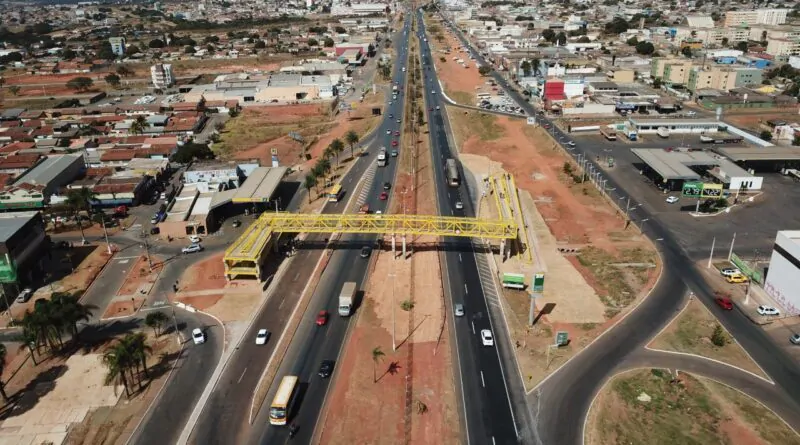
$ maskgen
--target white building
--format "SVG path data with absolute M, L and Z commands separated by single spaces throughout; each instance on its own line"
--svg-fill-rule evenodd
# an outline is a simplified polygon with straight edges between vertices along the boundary
M 763 9 L 735 11 L 727 11 L 725 14 L 724 26 L 727 27 L 745 26 L 758 24 L 773 25 L 785 24 L 790 9 L 773 9 L 761 8 Z
M 150 67 L 152 81 L 155 88 L 160 89 L 164 89 L 174 85 L 175 81 L 171 64 L 157 64 Z
M 765 291 L 786 311 L 786 315 L 800 315 L 800 268 L 800 231 L 778 231 L 771 257 L 764 287 Z
M 109 40 L 110 47 L 111 46 L 112 53 L 118 56 L 124 56 L 126 48 L 125 43 L 125 39 L 122 37 L 111 37 Z

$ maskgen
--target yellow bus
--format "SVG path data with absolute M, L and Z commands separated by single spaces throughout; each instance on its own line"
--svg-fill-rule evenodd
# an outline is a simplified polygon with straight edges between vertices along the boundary
M 342 184 L 337 184 L 332 187 L 327 196 L 328 196 L 328 201 L 331 202 L 339 202 L 344 193 L 344 191 L 341 185 Z
M 298 376 L 284 376 L 279 386 L 270 408 L 269 416 L 270 424 L 275 425 L 286 425 L 289 412 L 297 390 Z

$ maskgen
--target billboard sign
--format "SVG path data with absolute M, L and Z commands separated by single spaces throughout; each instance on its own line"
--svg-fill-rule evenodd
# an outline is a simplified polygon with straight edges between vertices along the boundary
M 533 116 L 529 116 L 531 117 L 527 117 L 527 125 L 535 125 L 536 123 L 536 118 Z
M 723 184 L 703 184 L 701 196 L 705 197 L 712 198 L 718 198 L 722 196 Z
M 541 294 L 543 292 L 544 286 L 544 273 L 536 273 L 535 275 L 534 273 L 533 284 L 533 293 Z
M 683 183 L 682 194 L 685 197 L 700 197 L 702 193 L 703 187 L 703 183 L 698 181 L 688 181 Z

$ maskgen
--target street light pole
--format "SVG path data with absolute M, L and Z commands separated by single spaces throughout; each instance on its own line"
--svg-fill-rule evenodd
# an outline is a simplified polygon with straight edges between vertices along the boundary
M 392 317 L 392 344 L 393 352 L 396 351 L 396 334 L 395 311 L 395 290 L 396 272 L 391 274 L 392 280 L 392 301 L 391 305 L 392 309 L 391 311 Z
M 181 342 L 181 338 L 179 333 L 177 320 L 173 303 L 171 306 L 173 322 L 174 323 L 174 327 L 176 334 L 176 338 L 179 346 Z
M 105 223 L 105 214 L 103 214 L 102 217 L 101 222 L 102 220 L 102 226 L 106 243 L 107 245 L 107 252 L 110 256 L 112 253 L 112 249 L 111 249 L 109 240 L 107 230 Z
M 147 233 L 143 230 L 142 232 L 144 241 L 145 251 L 148 263 L 149 269 L 151 272 L 153 268 L 151 257 L 149 252 L 149 248 L 148 237 Z

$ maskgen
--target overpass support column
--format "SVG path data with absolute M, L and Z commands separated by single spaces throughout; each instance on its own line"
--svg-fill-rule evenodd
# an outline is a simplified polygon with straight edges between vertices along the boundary
M 396 236 L 393 234 L 391 237 L 392 254 L 394 259 L 396 256 Z
M 506 257 L 505 256 L 505 247 L 506 241 L 505 239 L 501 239 L 500 242 L 500 255 L 503 261 L 505 261 Z
M 403 235 L 402 240 L 402 254 L 404 259 L 406 259 L 407 250 L 406 249 L 406 237 L 407 236 Z

